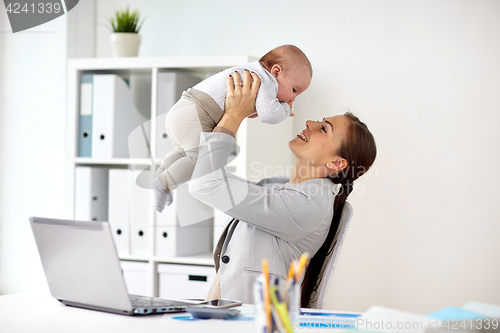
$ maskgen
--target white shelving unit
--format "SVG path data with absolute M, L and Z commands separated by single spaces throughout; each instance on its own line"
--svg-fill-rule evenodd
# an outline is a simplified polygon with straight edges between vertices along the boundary
M 90 166 L 116 168 L 145 167 L 151 164 L 150 159 L 144 158 L 135 159 L 123 158 L 106 159 L 83 157 L 77 157 L 78 137 L 79 90 L 80 76 L 85 73 L 104 74 L 116 74 L 123 77 L 130 77 L 134 75 L 141 75 L 147 77 L 151 85 L 151 96 L 147 97 L 150 102 L 150 138 L 156 138 L 157 126 L 156 122 L 158 91 L 158 73 L 170 71 L 184 71 L 202 79 L 227 68 L 258 60 L 250 56 L 204 56 L 202 57 L 122 58 L 102 58 L 72 59 L 68 61 L 68 102 L 67 125 L 67 160 L 66 216 L 73 217 L 75 208 L 75 168 L 79 166 Z M 265 177 L 285 174 L 292 162 L 292 155 L 286 147 L 287 142 L 293 138 L 291 118 L 278 125 L 264 125 L 255 118 L 243 122 L 237 136 L 237 142 L 241 150 L 239 155 L 227 169 L 251 180 L 257 180 Z M 155 233 L 148 233 L 148 255 L 120 255 L 121 260 L 144 262 L 148 264 L 149 296 L 159 296 L 158 263 L 213 266 L 213 253 L 204 253 L 190 256 L 174 257 L 160 257 L 155 254 Z M 148 214 L 151 216 L 148 226 L 156 227 L 155 214 Z M 156 152 L 157 140 L 151 139 L 151 152 Z M 153 195 L 151 190 L 151 210 L 153 211 Z M 159 161 L 164 156 L 154 156 L 155 161 Z

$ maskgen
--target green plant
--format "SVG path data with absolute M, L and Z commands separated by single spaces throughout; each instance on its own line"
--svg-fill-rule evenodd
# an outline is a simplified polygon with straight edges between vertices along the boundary
M 139 24 L 140 17 L 140 13 L 138 10 L 130 11 L 128 7 L 124 10 L 117 10 L 112 17 L 108 18 L 111 25 L 113 32 L 118 33 L 138 33 L 141 28 L 144 22 L 144 18 Z

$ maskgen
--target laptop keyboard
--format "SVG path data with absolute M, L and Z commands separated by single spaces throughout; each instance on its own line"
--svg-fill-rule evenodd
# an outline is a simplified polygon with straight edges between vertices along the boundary
M 186 303 L 184 302 L 178 302 L 170 300 L 160 299 L 162 298 L 151 297 L 136 295 L 129 295 L 132 303 L 133 307 L 141 307 L 139 308 L 148 307 L 165 307 L 179 305 L 186 305 Z

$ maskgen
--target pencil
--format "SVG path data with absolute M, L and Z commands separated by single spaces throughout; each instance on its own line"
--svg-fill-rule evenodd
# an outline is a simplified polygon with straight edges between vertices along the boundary
M 294 265 L 294 261 L 292 261 L 290 265 L 290 266 L 287 277 L 287 281 L 291 280 L 291 278 L 293 278 L 295 266 Z
M 262 258 L 262 271 L 264 275 L 264 283 L 263 287 L 264 299 L 264 308 L 266 317 L 267 327 L 267 333 L 271 333 L 272 331 L 272 319 L 271 314 L 272 316 L 271 309 L 270 289 L 269 272 L 269 266 L 268 262 L 266 258 Z
M 303 271 L 307 263 L 309 258 L 309 254 L 306 252 L 304 253 L 303 253 L 299 261 L 298 267 L 296 273 L 296 282 L 298 282 L 301 280 Z
M 285 301 L 288 299 L 288 289 L 289 289 L 294 277 L 295 269 L 295 261 L 292 261 L 290 265 L 289 271 L 287 277 L 283 290 L 282 296 Z

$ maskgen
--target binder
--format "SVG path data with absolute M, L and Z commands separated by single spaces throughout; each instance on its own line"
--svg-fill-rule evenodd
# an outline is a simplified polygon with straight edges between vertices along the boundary
M 78 156 L 83 157 L 92 157 L 92 122 L 93 92 L 93 74 L 82 74 L 80 78 L 80 85 L 78 131 Z
M 130 208 L 131 171 L 127 169 L 109 169 L 109 221 L 112 231 L 118 254 L 121 255 L 130 253 Z
M 75 167 L 75 220 L 90 221 L 108 221 L 108 171 L 106 168 L 88 167 Z
M 177 251 L 178 243 L 176 242 L 179 226 L 180 228 L 177 218 L 175 203 L 177 199 L 177 194 L 175 189 L 173 192 L 174 202 L 170 206 L 166 206 L 161 213 L 155 211 L 156 226 L 155 233 L 155 255 L 162 257 L 170 257 L 180 255 L 181 251 Z
M 140 125 L 133 130 L 128 137 L 128 149 L 130 158 L 150 158 L 149 147 L 150 140 L 151 136 L 150 133 L 151 125 L 151 121 L 147 121 Z
M 181 97 L 182 92 L 195 85 L 202 80 L 187 73 L 177 72 L 165 72 L 158 74 L 158 87 L 157 110 L 157 131 L 157 145 L 155 154 L 157 158 L 164 158 L 172 148 L 172 143 L 165 131 L 165 121 L 167 113 Z
M 128 137 L 134 129 L 147 120 L 137 109 L 132 99 L 130 92 L 126 83 L 121 77 L 111 74 L 94 75 L 93 80 L 93 106 L 92 129 L 92 157 L 97 158 L 128 158 Z
M 129 183 L 131 187 L 130 218 L 130 247 L 131 253 L 135 255 L 148 255 L 149 232 L 153 232 L 153 228 L 149 226 L 149 221 L 151 221 L 153 209 L 153 191 L 138 186 L 135 181 L 141 170 L 128 170 L 131 174 L 131 179 Z
M 192 197 L 188 190 L 187 184 L 183 184 L 178 188 L 173 191 L 174 200 L 171 206 L 166 207 L 162 213 L 155 212 L 156 216 L 155 249 L 155 255 L 162 257 L 168 257 L 181 256 L 211 252 L 213 233 L 213 210 L 209 207 Z M 205 213 L 200 214 L 200 210 Z M 183 217 L 186 220 L 182 221 Z M 191 212 L 190 215 L 187 211 Z

